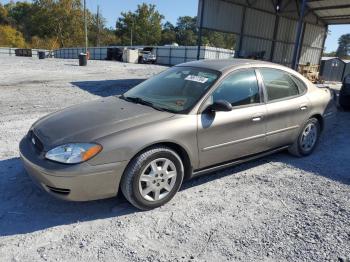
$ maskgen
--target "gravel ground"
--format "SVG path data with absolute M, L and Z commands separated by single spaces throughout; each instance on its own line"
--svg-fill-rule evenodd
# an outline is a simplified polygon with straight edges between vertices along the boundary
M 338 112 L 336 125 L 323 135 L 319 146 L 312 156 L 300 159 L 281 153 L 195 179 L 185 183 L 180 191 L 170 203 L 158 209 L 146 212 L 139 212 L 126 202 L 122 196 L 110 199 L 85 203 L 74 203 L 57 200 L 36 188 L 26 174 L 18 157 L 18 142 L 35 120 L 46 114 L 65 107 L 104 96 L 119 94 L 142 80 L 166 68 L 150 65 L 133 65 L 114 62 L 90 61 L 87 68 L 77 67 L 77 60 L 64 60 L 5 57 L 0 57 L 0 247 L 1 261 L 215 261 L 350 261 L 350 112 Z

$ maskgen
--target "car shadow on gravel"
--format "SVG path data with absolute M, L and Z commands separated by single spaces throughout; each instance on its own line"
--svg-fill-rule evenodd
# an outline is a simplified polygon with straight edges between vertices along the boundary
M 0 183 L 0 236 L 6 236 L 29 233 L 53 227 L 75 223 L 109 218 L 132 214 L 140 211 L 127 202 L 121 194 L 114 198 L 96 201 L 86 202 L 68 202 L 54 198 L 36 186 L 25 172 L 19 158 L 13 158 L 6 160 L 0 161 L 0 174 L 1 178 Z M 340 173 L 334 172 L 329 172 L 332 167 L 327 168 L 309 163 L 312 156 L 303 159 L 295 158 L 286 153 L 282 152 L 267 157 L 252 161 L 195 178 L 191 180 L 184 182 L 181 191 L 201 185 L 223 177 L 233 175 L 238 172 L 247 171 L 260 165 L 279 162 L 287 166 L 279 166 L 279 167 L 296 168 L 318 175 L 324 176 L 330 179 L 339 181 L 346 184 L 350 184 L 350 177 L 344 170 Z M 315 152 L 318 156 L 321 152 Z M 315 159 L 323 158 L 319 156 Z
M 26 173 L 19 158 L 13 158 L 0 161 L 0 236 L 6 236 L 29 233 L 57 226 L 81 222 L 120 216 L 138 212 L 138 210 L 127 203 L 125 199 L 121 196 L 114 198 L 104 200 L 85 202 L 69 202 L 57 199 L 51 196 L 36 186 Z
M 313 155 L 303 158 L 298 158 L 292 157 L 287 153 L 282 153 L 275 155 L 270 156 L 267 160 L 274 162 L 279 162 L 284 164 L 291 168 L 295 168 L 299 169 L 303 171 L 312 173 L 315 175 L 319 175 L 332 180 L 348 185 L 350 185 L 350 168 L 349 157 L 347 160 L 346 158 L 340 149 L 337 151 L 331 151 L 327 153 L 323 154 L 317 150 Z M 333 153 L 339 156 L 337 160 L 331 157 Z M 350 144 L 348 147 L 350 148 Z
M 116 197 L 108 199 L 86 202 L 72 202 L 60 200 L 55 198 L 36 186 L 25 171 L 19 158 L 13 158 L 0 161 L 0 204 L 0 236 L 8 236 L 20 234 L 24 234 L 46 229 L 52 227 L 93 220 L 122 216 L 134 213 L 141 212 L 128 203 L 121 193 Z M 265 163 L 261 160 L 257 160 L 232 168 L 230 168 L 184 182 L 181 190 L 185 190 L 223 177 L 242 170 L 247 170 L 256 166 Z
M 350 112 L 338 111 L 334 125 L 329 126 L 327 130 L 323 131 L 318 145 L 313 153 L 309 156 L 300 158 L 292 157 L 288 154 L 284 153 L 273 155 L 267 158 L 269 161 L 280 162 L 291 167 L 297 168 L 301 170 L 325 177 L 332 180 L 340 182 L 347 185 L 350 185 L 350 135 L 349 137 L 350 129 Z
M 117 80 L 112 80 L 90 81 L 83 81 L 71 82 L 71 84 L 80 88 L 85 91 L 89 92 L 89 93 L 103 97 L 111 96 L 116 95 L 120 95 L 127 91 L 131 88 L 144 81 L 146 79 L 121 79 Z

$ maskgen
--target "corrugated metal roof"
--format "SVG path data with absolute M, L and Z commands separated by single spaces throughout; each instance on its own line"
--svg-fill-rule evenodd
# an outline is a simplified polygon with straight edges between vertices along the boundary
M 309 9 L 314 12 L 317 16 L 327 24 L 349 24 L 350 22 L 350 0 L 311 0 L 307 2 Z

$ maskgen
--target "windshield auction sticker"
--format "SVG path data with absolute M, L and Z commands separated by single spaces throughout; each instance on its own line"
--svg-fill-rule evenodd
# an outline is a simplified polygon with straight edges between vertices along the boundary
M 190 81 L 192 81 L 202 83 L 206 83 L 208 80 L 209 79 L 201 76 L 192 75 L 188 75 L 185 79 L 185 80 Z

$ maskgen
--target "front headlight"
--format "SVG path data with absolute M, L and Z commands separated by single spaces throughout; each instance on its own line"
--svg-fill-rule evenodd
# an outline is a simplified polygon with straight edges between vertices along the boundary
M 45 157 L 50 160 L 66 164 L 75 164 L 87 161 L 96 155 L 102 150 L 102 146 L 97 144 L 87 143 L 75 143 L 73 144 L 67 144 L 59 146 L 51 150 L 46 153 Z

